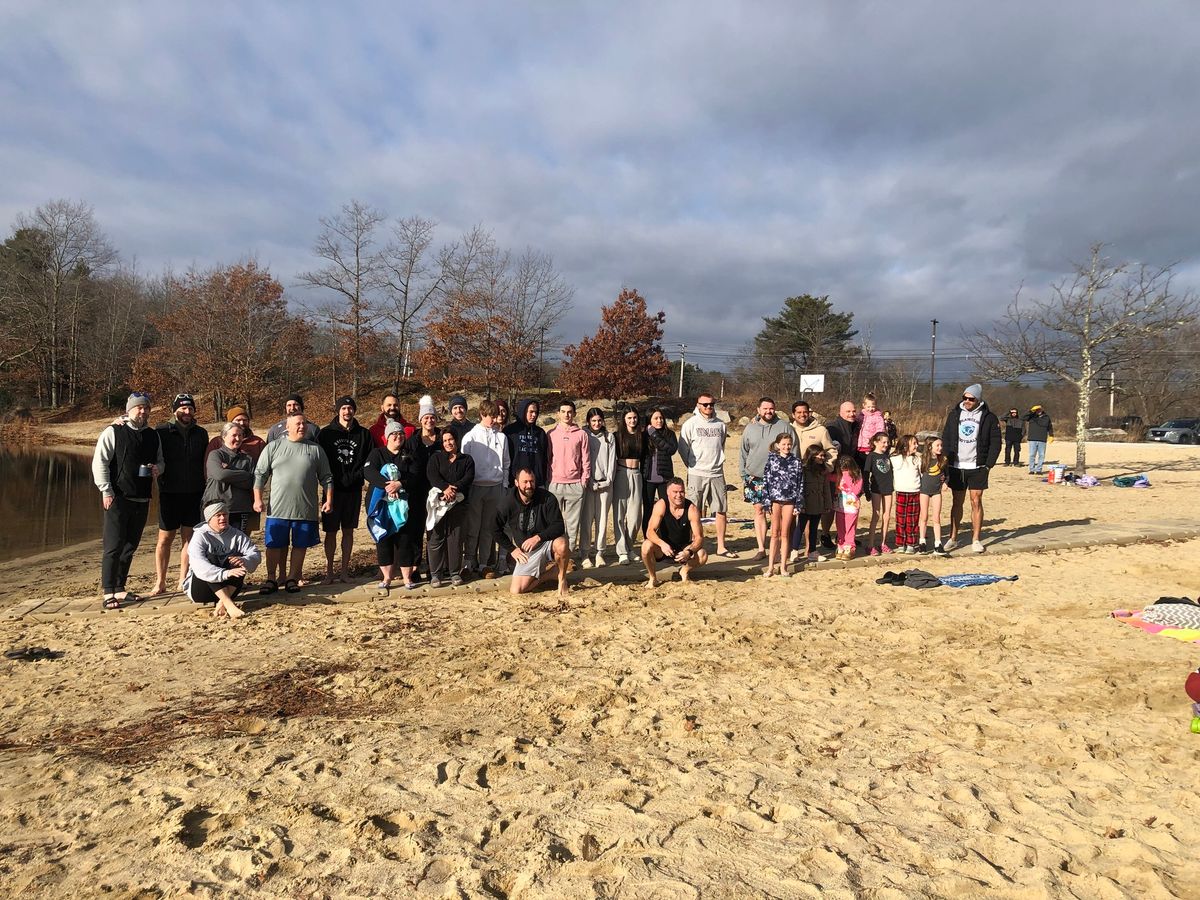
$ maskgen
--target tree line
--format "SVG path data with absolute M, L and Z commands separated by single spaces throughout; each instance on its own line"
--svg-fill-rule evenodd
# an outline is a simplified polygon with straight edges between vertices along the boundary
M 100 401 L 115 407 L 131 387 L 164 396 L 182 388 L 211 394 L 215 418 L 235 402 L 253 409 L 294 391 L 328 386 L 331 396 L 386 384 L 444 391 L 476 390 L 488 396 L 540 386 L 544 346 L 571 308 L 576 294 L 548 255 L 530 247 L 518 253 L 502 248 L 487 229 L 478 225 L 454 240 L 439 242 L 435 222 L 415 215 L 395 219 L 360 201 L 348 201 L 335 215 L 321 218 L 312 249 L 316 264 L 295 278 L 302 300 L 253 259 L 186 271 L 146 275 L 121 259 L 87 203 L 56 199 L 18 217 L 11 234 L 0 247 L 0 407 L 29 406 L 55 409 Z M 625 287 L 614 302 L 602 308 L 599 330 L 564 350 L 557 384 L 588 396 L 625 396 L 663 391 L 668 364 L 662 345 L 665 314 L 650 312 L 638 291 Z

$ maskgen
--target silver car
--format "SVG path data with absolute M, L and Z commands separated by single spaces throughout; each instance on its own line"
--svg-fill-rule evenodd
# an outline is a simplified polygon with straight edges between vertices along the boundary
M 1149 429 L 1147 433 L 1147 438 L 1152 441 L 1164 442 L 1178 444 L 1196 444 L 1200 438 L 1200 419 L 1194 418 L 1182 418 L 1169 420 L 1163 424 Z

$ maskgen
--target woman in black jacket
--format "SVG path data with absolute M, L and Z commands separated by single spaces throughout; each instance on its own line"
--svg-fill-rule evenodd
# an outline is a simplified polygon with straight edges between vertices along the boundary
M 381 571 L 380 591 L 385 591 L 390 587 L 396 566 L 400 569 L 405 589 L 411 590 L 418 586 L 413 576 L 420 555 L 424 518 L 424 495 L 419 493 L 423 479 L 418 483 L 413 466 L 413 454 L 405 449 L 403 426 L 394 421 L 389 423 L 385 433 L 385 446 L 372 449 L 368 455 L 363 471 L 366 481 L 374 488 L 378 488 L 390 497 L 406 494 L 409 506 L 408 515 L 403 527 L 377 540 L 377 561 Z
M 461 586 L 464 582 L 461 572 L 463 564 L 463 529 L 466 507 L 466 499 L 475 476 L 474 461 L 470 455 L 459 454 L 459 442 L 453 432 L 447 430 L 442 433 L 442 451 L 430 455 L 427 465 L 427 478 L 431 487 L 441 491 L 440 501 L 451 504 L 428 532 L 428 551 L 431 587 L 440 587 L 444 576 L 448 575 L 452 585 Z
M 667 424 L 665 415 L 659 407 L 651 411 L 648 424 L 645 430 L 647 452 L 642 461 L 641 471 L 643 483 L 642 490 L 642 531 L 644 535 L 657 499 L 666 499 L 666 486 L 673 476 L 672 456 L 676 453 L 678 445 L 677 437 Z

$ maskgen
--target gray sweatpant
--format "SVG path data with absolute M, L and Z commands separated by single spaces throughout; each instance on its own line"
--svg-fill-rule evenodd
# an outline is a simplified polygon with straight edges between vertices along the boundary
M 503 484 L 489 485 L 480 485 L 476 483 L 471 486 L 467 501 L 467 516 L 464 528 L 464 551 L 465 565 L 472 569 L 479 569 L 481 563 L 486 564 L 492 556 L 496 519 L 499 503 L 503 497 L 504 489 Z
M 549 490 L 558 500 L 563 517 L 570 552 L 578 558 L 582 545 L 580 530 L 584 490 L 583 485 L 576 483 L 556 483 L 552 482 L 549 486 Z

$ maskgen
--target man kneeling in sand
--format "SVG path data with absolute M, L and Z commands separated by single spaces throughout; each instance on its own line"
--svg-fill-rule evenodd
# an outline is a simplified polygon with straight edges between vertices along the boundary
M 668 559 L 681 565 L 680 575 L 683 582 L 689 581 L 692 570 L 707 563 L 708 555 L 703 546 L 703 534 L 699 508 L 686 498 L 684 483 L 680 478 L 673 478 L 667 482 L 665 501 L 661 499 L 655 503 L 646 531 L 646 538 L 642 544 L 642 558 L 648 573 L 647 588 L 657 587 L 656 561 Z
M 246 575 L 257 567 L 261 559 L 260 552 L 243 532 L 229 525 L 228 505 L 218 500 L 204 507 L 205 523 L 195 529 L 188 546 L 189 568 L 183 589 L 194 604 L 215 604 L 213 616 L 228 615 L 231 620 L 246 615 L 233 600 L 243 588 Z
M 537 487 L 534 474 L 529 468 L 521 468 L 516 475 L 514 489 L 506 493 L 498 508 L 496 518 L 496 534 L 501 553 L 514 560 L 510 590 L 513 595 L 531 591 L 555 569 L 557 569 L 559 594 L 566 595 L 569 552 L 564 523 L 557 499 L 543 488 Z

